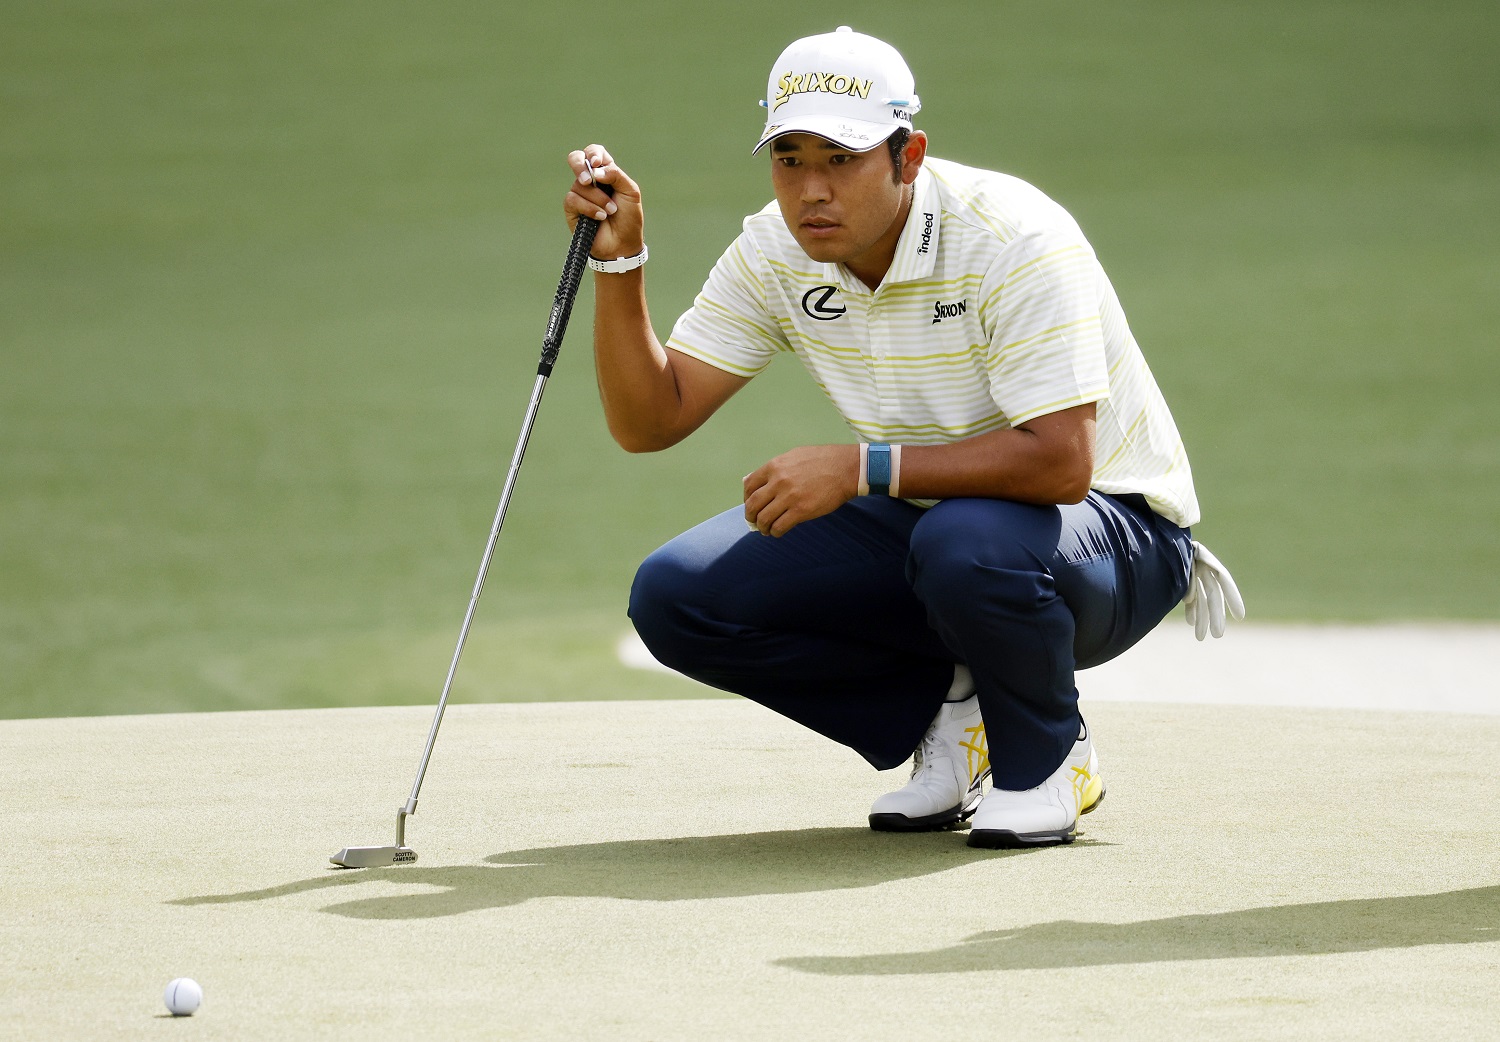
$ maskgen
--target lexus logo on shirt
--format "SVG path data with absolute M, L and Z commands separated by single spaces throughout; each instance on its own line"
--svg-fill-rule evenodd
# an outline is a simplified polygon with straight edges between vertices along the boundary
M 841 304 L 829 305 L 838 290 L 834 285 L 823 285 L 809 290 L 802 298 L 802 308 L 809 317 L 822 321 L 832 321 L 845 314 L 848 309 Z

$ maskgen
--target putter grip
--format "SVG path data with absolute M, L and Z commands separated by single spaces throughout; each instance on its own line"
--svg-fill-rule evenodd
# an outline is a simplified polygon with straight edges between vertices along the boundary
M 538 370 L 538 376 L 550 377 L 559 354 L 572 308 L 599 224 L 596 220 L 580 216 L 576 223 L 544 338 Z M 615 192 L 611 185 L 596 182 L 598 188 L 611 197 Z

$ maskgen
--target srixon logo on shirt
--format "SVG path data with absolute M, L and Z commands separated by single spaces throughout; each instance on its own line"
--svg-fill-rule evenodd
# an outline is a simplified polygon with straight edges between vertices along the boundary
M 946 304 L 940 301 L 935 302 L 933 316 L 931 324 L 936 324 L 945 319 L 958 317 L 966 313 L 967 307 L 967 299 L 951 304 Z

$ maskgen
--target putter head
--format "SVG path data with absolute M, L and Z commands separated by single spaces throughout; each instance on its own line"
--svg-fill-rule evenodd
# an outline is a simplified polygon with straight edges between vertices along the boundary
M 417 859 L 416 851 L 404 846 L 367 846 L 365 847 L 346 847 L 330 858 L 331 864 L 343 868 L 357 868 L 386 867 L 394 865 L 414 863 Z

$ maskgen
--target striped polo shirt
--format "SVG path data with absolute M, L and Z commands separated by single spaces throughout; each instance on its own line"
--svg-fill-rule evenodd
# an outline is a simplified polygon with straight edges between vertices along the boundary
M 1176 424 L 1131 333 L 1116 294 L 1078 225 L 1064 209 L 1022 179 L 929 157 L 915 180 L 913 203 L 889 272 L 873 292 L 841 264 L 815 262 L 797 245 L 775 202 L 745 220 L 742 232 L 717 262 L 691 309 L 679 318 L 666 346 L 732 373 L 751 378 L 783 350 L 796 355 L 860 441 L 924 445 L 949 443 L 1093 401 L 1097 408 L 1095 490 L 1112 494 L 1139 493 L 1164 517 L 1183 527 L 1200 520 L 1190 467 Z

